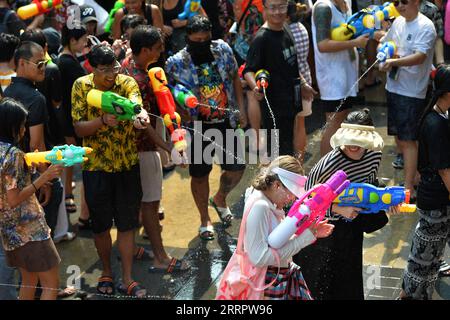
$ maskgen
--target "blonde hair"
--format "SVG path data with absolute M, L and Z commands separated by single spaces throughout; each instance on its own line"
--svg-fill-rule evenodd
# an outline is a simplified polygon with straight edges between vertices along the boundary
M 280 181 L 278 175 L 271 171 L 273 168 L 278 167 L 297 174 L 304 175 L 304 170 L 300 162 L 297 158 L 287 155 L 283 155 L 285 156 L 280 156 L 272 161 L 270 164 L 262 166 L 261 167 L 259 172 L 252 182 L 252 186 L 257 190 L 264 191 L 269 189 L 272 184 L 276 181 Z

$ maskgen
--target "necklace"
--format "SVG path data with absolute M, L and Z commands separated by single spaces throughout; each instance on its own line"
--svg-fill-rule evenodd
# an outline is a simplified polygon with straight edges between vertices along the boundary
M 436 103 L 435 105 L 439 110 L 442 116 L 446 119 L 448 119 L 448 113 L 443 111 Z

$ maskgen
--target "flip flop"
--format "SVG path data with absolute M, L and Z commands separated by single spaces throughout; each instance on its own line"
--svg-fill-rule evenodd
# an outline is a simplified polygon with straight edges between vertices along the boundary
M 211 241 L 209 240 L 214 240 L 214 229 L 212 225 L 207 225 L 209 226 L 200 226 L 199 231 L 199 236 L 202 240 Z
M 147 290 L 142 285 L 135 281 L 133 281 L 125 288 L 122 283 L 117 288 L 120 293 L 127 296 L 139 298 L 145 298 L 147 294 Z M 140 291 L 144 291 L 145 289 L 145 294 L 140 295 L 136 294 Z
M 155 267 L 153 266 L 149 267 L 148 271 L 150 272 L 157 273 L 171 273 L 182 272 L 186 271 L 190 269 L 190 266 L 188 265 L 187 264 L 185 268 L 181 268 L 183 267 L 183 260 L 172 257 L 171 261 L 167 267 Z
M 216 211 L 219 217 L 222 222 L 222 224 L 226 227 L 230 226 L 232 221 L 234 217 L 229 208 L 230 207 L 223 208 L 216 205 L 213 200 L 213 196 L 209 198 L 209 203 Z
M 96 288 L 98 293 L 109 296 L 114 295 L 115 292 L 113 278 L 110 276 L 103 276 L 98 279 L 98 283 Z M 102 288 L 106 288 L 105 291 L 99 290 Z M 109 293 L 108 294 L 108 289 L 111 288 L 111 292 Z

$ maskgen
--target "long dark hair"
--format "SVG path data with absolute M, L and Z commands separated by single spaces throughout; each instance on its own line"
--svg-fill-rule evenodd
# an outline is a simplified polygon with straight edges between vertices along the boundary
M 28 112 L 21 103 L 11 98 L 6 97 L 0 100 L 0 141 L 6 142 L 10 143 L 14 145 L 18 145 L 19 141 L 19 135 L 21 127 L 24 125 L 27 118 Z
M 426 115 L 431 112 L 438 99 L 443 95 L 450 91 L 450 65 L 446 64 L 441 64 L 438 68 L 431 73 L 433 88 L 431 100 L 420 117 L 418 129 L 420 134 Z

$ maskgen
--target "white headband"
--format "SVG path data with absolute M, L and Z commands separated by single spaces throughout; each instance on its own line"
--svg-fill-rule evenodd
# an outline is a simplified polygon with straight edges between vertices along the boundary
M 283 185 L 297 197 L 300 198 L 305 192 L 304 187 L 307 179 L 306 177 L 287 170 L 283 169 L 279 167 L 276 167 L 271 169 L 272 172 L 278 175 Z

